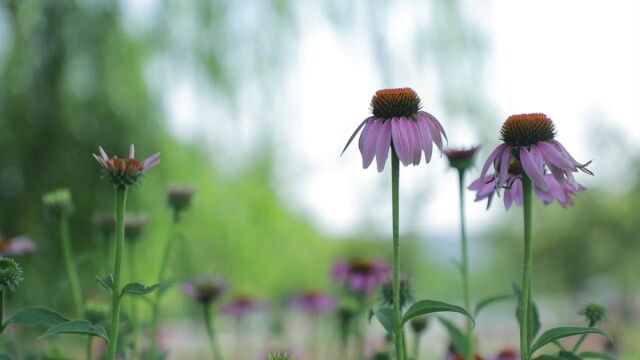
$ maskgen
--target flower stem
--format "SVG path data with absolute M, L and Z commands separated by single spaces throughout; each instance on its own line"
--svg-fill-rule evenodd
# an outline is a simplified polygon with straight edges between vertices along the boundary
M 417 360 L 419 359 L 420 341 L 420 335 L 422 334 L 416 333 L 415 332 L 413 347 L 413 359 Z
M 392 174 L 392 208 L 393 230 L 393 303 L 394 325 L 394 341 L 396 353 L 396 360 L 404 360 L 403 347 L 400 305 L 400 292 L 399 265 L 400 261 L 399 246 L 399 159 L 393 146 L 391 152 Z
M 578 350 L 582 343 L 585 339 L 587 335 L 588 334 L 582 334 L 581 336 L 574 346 L 572 350 L 573 353 L 576 353 L 577 349 Z
M 532 186 L 531 179 L 523 173 L 522 179 L 523 185 L 523 203 L 524 225 L 524 253 L 522 283 L 522 293 L 520 307 L 521 311 L 520 316 L 520 349 L 522 360 L 529 360 L 529 354 L 530 342 L 533 334 L 530 334 L 531 309 L 532 287 L 531 289 L 532 266 Z
M 468 245 L 466 229 L 464 191 L 464 180 L 465 170 L 459 170 L 459 200 L 460 222 L 460 230 L 462 255 L 461 268 L 463 284 L 463 296 L 465 309 L 469 312 L 471 311 L 470 292 L 469 270 L 468 249 Z M 466 334 L 467 346 L 465 356 L 467 360 L 473 360 L 474 358 L 472 324 L 471 319 L 467 317 L 466 320 Z
M 83 318 L 83 306 L 79 281 L 70 240 L 68 217 L 66 214 L 62 214 L 59 220 L 61 245 L 63 252 L 63 257 L 71 289 L 72 296 L 76 311 L 77 318 Z
M 129 298 L 130 314 L 129 318 L 131 325 L 131 332 L 133 336 L 132 353 L 131 355 L 133 359 L 137 358 L 137 352 L 139 337 L 138 325 L 137 310 L 137 297 L 133 296 Z M 135 269 L 136 251 L 136 245 L 135 240 L 131 240 L 129 243 L 128 263 L 129 269 L 129 282 L 135 282 L 137 277 Z
M 204 320 L 213 356 L 213 360 L 223 360 L 216 340 L 211 310 L 211 304 L 204 304 L 203 309 Z
M 116 187 L 116 242 L 114 256 L 113 285 L 112 292 L 112 317 L 109 346 L 107 360 L 115 360 L 116 354 L 119 330 L 120 310 L 120 291 L 121 269 L 122 258 L 124 247 L 124 216 L 126 207 L 127 187 Z
M 5 302 L 4 290 L 0 289 L 0 324 L 4 324 L 4 320 L 3 316 L 4 312 L 4 300 Z M 0 333 L 4 330 L 4 326 L 0 326 Z

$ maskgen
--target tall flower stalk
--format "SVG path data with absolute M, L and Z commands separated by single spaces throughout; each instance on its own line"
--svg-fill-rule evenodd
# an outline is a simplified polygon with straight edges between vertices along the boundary
M 214 306 L 217 302 L 227 290 L 227 283 L 218 277 L 202 277 L 183 284 L 182 288 L 184 293 L 188 295 L 198 302 L 202 307 L 202 312 L 204 324 L 214 360 L 222 360 L 222 355 L 217 340 L 216 332 L 214 323 L 215 319 L 213 312 Z
M 464 305 L 465 309 L 469 312 L 471 311 L 468 248 L 468 242 L 465 217 L 465 175 L 467 170 L 472 167 L 475 156 L 479 148 L 473 147 L 469 149 L 446 149 L 444 152 L 448 159 L 451 167 L 455 168 L 458 172 L 459 188 L 459 213 L 460 227 L 461 249 L 461 257 L 460 268 L 462 275 L 462 289 Z M 472 328 L 473 328 L 472 320 L 467 317 L 465 325 L 467 343 L 465 357 L 468 360 L 473 360 L 474 356 L 474 345 Z
M 477 192 L 476 200 L 489 199 L 489 204 L 494 194 L 500 194 L 504 189 L 504 201 L 507 208 L 513 203 L 523 206 L 524 237 L 523 266 L 520 302 L 518 315 L 520 322 L 520 351 L 522 360 L 529 360 L 531 356 L 532 342 L 535 335 L 533 329 L 532 258 L 532 200 L 534 192 L 546 205 L 556 200 L 563 206 L 574 204 L 571 197 L 585 188 L 577 183 L 573 174 L 579 171 L 593 175 L 587 168 L 590 162 L 582 164 L 576 161 L 559 141 L 555 140 L 556 132 L 554 123 L 544 113 L 511 115 L 503 124 L 501 130 L 501 138 L 503 142 L 494 149 L 485 162 L 479 179 L 473 182 L 469 188 Z M 492 166 L 494 174 L 486 175 Z
M 403 346 L 403 338 L 400 303 L 400 250 L 399 227 L 399 180 L 400 174 L 399 167 L 400 161 L 405 167 L 410 164 L 417 165 L 421 162 L 423 153 L 427 164 L 431 159 L 434 142 L 442 150 L 443 141 L 446 137 L 443 127 L 433 115 L 421 110 L 421 101 L 416 92 L 411 88 L 382 89 L 376 92 L 371 101 L 372 116 L 365 119 L 357 128 L 345 146 L 345 151 L 357 134 L 362 129 L 358 144 L 362 157 L 363 168 L 368 168 L 376 157 L 378 171 L 382 172 L 390 152 L 391 154 L 393 258 L 393 327 L 395 351 L 397 360 L 404 360 Z
M 118 341 L 120 321 L 121 286 L 121 271 L 125 237 L 125 218 L 127 194 L 129 187 L 140 183 L 144 174 L 158 165 L 160 154 L 157 153 L 143 161 L 135 160 L 135 147 L 131 144 L 128 159 L 121 159 L 117 157 L 109 157 L 102 147 L 99 147 L 99 155 L 93 155 L 103 169 L 103 177 L 114 185 L 115 193 L 115 200 L 116 240 L 114 254 L 113 281 L 111 286 L 112 300 L 112 313 L 107 360 L 115 360 L 116 356 Z

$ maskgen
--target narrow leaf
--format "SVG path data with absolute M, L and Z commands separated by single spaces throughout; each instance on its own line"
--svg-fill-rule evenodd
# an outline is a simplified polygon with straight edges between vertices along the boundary
M 150 293 L 154 291 L 162 286 L 162 284 L 155 284 L 148 287 L 139 283 L 130 283 L 125 285 L 121 292 L 120 296 L 124 296 L 125 294 L 138 295 L 144 295 Z
M 566 360 L 558 356 L 552 355 L 542 355 L 532 359 L 535 360 Z
M 102 277 L 100 276 L 96 276 L 95 278 L 103 287 L 109 291 L 109 293 L 113 293 L 113 276 L 110 274 L 107 275 Z
M 572 352 L 566 351 L 560 351 L 558 355 L 561 358 L 565 360 L 582 360 L 580 357 Z
M 490 305 L 494 303 L 506 300 L 512 299 L 515 297 L 514 296 L 510 294 L 506 294 L 504 295 L 499 295 L 491 297 L 486 298 L 480 301 L 477 305 L 474 312 L 475 316 L 477 317 L 481 310 Z
M 457 352 L 464 354 L 468 353 L 467 352 L 467 342 L 466 337 L 464 334 L 454 323 L 447 319 L 442 317 L 438 317 L 439 321 L 444 325 Z
M 528 331 L 529 339 L 529 343 L 531 343 L 541 329 L 541 325 L 538 308 L 536 304 L 531 299 L 531 303 L 529 315 L 529 327 Z M 513 288 L 515 297 L 516 296 L 518 303 L 516 310 L 516 317 L 520 325 L 521 321 L 521 313 L 520 305 L 522 295 L 521 290 L 517 284 L 514 283 L 512 284 Z
M 50 309 L 42 307 L 34 307 L 30 308 L 25 308 L 18 311 L 4 322 L 2 329 L 11 324 L 23 326 L 36 326 L 38 325 L 50 327 L 60 323 L 68 321 L 65 317 Z
M 610 360 L 616 360 L 614 357 L 605 353 L 591 352 L 583 352 L 579 354 L 580 357 L 586 359 L 591 359 Z
M 470 318 L 475 326 L 475 322 L 472 316 L 462 307 L 438 301 L 430 300 L 420 300 L 412 305 L 406 312 L 401 320 L 403 325 L 412 319 L 419 316 L 428 314 L 432 313 L 443 312 L 454 312 L 462 314 Z
M 5 353 L 0 353 L 0 360 L 13 360 L 13 359 L 9 354 Z
M 530 356 L 537 350 L 546 345 L 556 340 L 567 337 L 578 335 L 593 333 L 599 334 L 611 339 L 608 333 L 602 330 L 596 328 L 590 327 L 556 327 L 558 328 L 553 328 L 543 333 L 536 341 L 532 346 L 529 352 Z
M 372 312 L 373 314 L 379 322 L 389 334 L 394 335 L 394 322 L 393 309 L 387 308 L 382 308 Z
M 108 343 L 109 339 L 104 328 L 100 325 L 94 325 L 86 320 L 72 320 L 55 325 L 48 329 L 44 334 L 39 337 L 39 339 L 45 339 L 60 334 L 79 334 L 103 338 Z

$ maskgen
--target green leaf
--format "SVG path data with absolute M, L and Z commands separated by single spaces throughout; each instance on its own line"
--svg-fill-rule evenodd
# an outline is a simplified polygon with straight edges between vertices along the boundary
M 103 338 L 108 343 L 109 339 L 104 328 L 100 325 L 94 325 L 86 320 L 72 320 L 55 325 L 49 328 L 44 334 L 39 337 L 39 339 L 45 339 L 60 334 L 79 334 Z
M 532 359 L 535 360 L 566 360 L 562 358 L 554 355 L 542 355 Z
M 42 307 L 33 307 L 31 308 L 25 308 L 18 311 L 5 321 L 5 322 L 2 326 L 2 330 L 11 324 L 22 326 L 36 326 L 38 325 L 50 327 L 69 320 L 65 318 L 65 317 L 50 309 Z
M 453 344 L 458 352 L 463 354 L 467 354 L 467 346 L 468 346 L 466 338 L 464 334 L 454 323 L 447 319 L 442 317 L 438 317 L 439 321 L 444 325 L 448 333 Z
M 475 308 L 474 315 L 477 317 L 481 310 L 490 305 L 494 303 L 506 300 L 513 299 L 515 295 L 509 294 L 505 294 L 507 295 L 499 295 L 491 297 L 486 298 L 480 301 Z
M 406 312 L 402 318 L 402 323 L 403 325 L 412 319 L 419 316 L 439 312 L 454 312 L 462 314 L 470 318 L 475 327 L 475 322 L 472 316 L 462 307 L 438 301 L 430 300 L 420 300 L 412 305 Z
M 572 352 L 566 351 L 560 351 L 558 355 L 559 355 L 559 357 L 565 360 L 582 360 L 580 357 Z
M 586 359 L 591 359 L 610 360 L 616 360 L 614 357 L 605 353 L 591 352 L 583 352 L 579 354 L 580 357 Z
M 13 359 L 9 354 L 5 353 L 0 353 L 0 360 L 13 360 Z
M 611 339 L 608 333 L 596 328 L 590 327 L 556 327 L 558 328 L 553 328 L 543 333 L 536 341 L 532 346 L 529 352 L 529 355 L 532 355 L 535 351 L 548 344 L 556 340 L 567 337 L 572 336 L 584 334 L 594 333 L 599 334 Z
M 109 291 L 109 293 L 113 293 L 113 276 L 110 274 L 107 275 L 102 277 L 100 276 L 96 276 L 95 278 L 103 287 Z
M 389 334 L 394 335 L 394 322 L 393 309 L 387 308 L 382 308 L 372 312 L 373 314 L 379 322 L 385 329 Z
M 541 329 L 541 324 L 540 320 L 539 313 L 537 306 L 532 299 L 531 304 L 531 309 L 529 321 L 529 329 L 528 333 L 529 337 L 529 343 L 531 343 Z M 517 284 L 513 283 L 512 286 L 513 286 L 514 294 L 518 300 L 518 304 L 516 310 L 516 317 L 520 325 L 521 319 L 520 313 L 521 311 L 520 307 L 521 297 L 521 290 Z
M 162 284 L 155 284 L 148 287 L 142 284 L 138 283 L 130 283 L 125 285 L 121 292 L 121 297 L 126 294 L 137 295 L 144 295 L 150 293 L 154 291 L 162 286 Z

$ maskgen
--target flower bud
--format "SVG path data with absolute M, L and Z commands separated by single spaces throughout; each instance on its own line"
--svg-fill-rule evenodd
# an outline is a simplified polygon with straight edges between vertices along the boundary
M 8 290 L 15 291 L 16 287 L 22 282 L 23 278 L 23 272 L 21 266 L 13 259 L 4 257 L 0 257 L 0 291 L 4 291 Z
M 53 215 L 57 216 L 64 215 L 70 215 L 73 211 L 73 205 L 71 193 L 68 188 L 61 188 L 50 192 L 43 194 L 42 199 L 43 204 L 46 209 Z
M 600 304 L 592 303 L 585 306 L 578 314 L 584 316 L 587 320 L 590 328 L 596 325 L 607 318 L 607 311 L 606 307 Z

